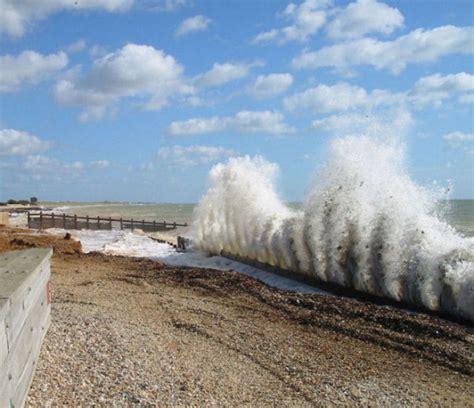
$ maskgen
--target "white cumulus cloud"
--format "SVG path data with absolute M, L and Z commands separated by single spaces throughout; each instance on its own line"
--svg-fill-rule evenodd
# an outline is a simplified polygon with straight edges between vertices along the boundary
M 145 0 L 141 0 L 145 4 L 145 8 L 148 10 L 160 12 L 173 12 L 177 10 L 182 7 L 186 6 L 188 4 L 188 0 L 148 0 L 145 2 Z
M 34 171 L 48 171 L 53 169 L 53 167 L 56 167 L 57 163 L 56 161 L 45 156 L 41 155 L 29 155 L 25 160 L 21 167 L 25 170 Z
M 414 122 L 411 112 L 405 108 L 384 108 L 368 113 L 363 113 L 359 112 L 344 114 L 335 114 L 312 121 L 312 128 L 316 130 L 333 133 L 338 135 L 357 134 L 369 134 L 377 136 L 382 134 L 386 136 L 391 135 L 398 137 L 403 133 L 410 129 Z
M 463 97 L 470 95 L 469 92 L 474 91 L 474 75 L 463 72 L 462 73 L 443 75 L 438 73 L 419 79 L 415 84 L 411 97 L 413 103 L 423 106 L 430 104 L 436 107 L 441 105 L 443 100 L 447 99 L 456 95 L 460 95 L 460 101 L 463 102 Z
M 394 92 L 382 89 L 376 89 L 369 91 L 360 86 L 342 82 L 332 85 L 320 84 L 314 87 L 293 94 L 283 99 L 283 104 L 286 110 L 293 112 L 328 113 L 361 110 L 369 110 L 380 107 L 401 106 L 411 106 L 415 108 L 424 108 L 429 105 L 439 108 L 445 100 L 457 97 L 460 103 L 467 103 L 462 97 L 469 97 L 474 89 L 474 76 L 461 71 L 461 73 L 444 75 L 438 73 L 420 78 L 415 84 L 413 88 L 402 92 Z M 335 116 L 322 120 L 315 121 L 314 125 L 322 129 L 329 127 L 334 128 L 338 126 L 344 127 L 344 123 L 353 121 L 358 122 L 362 117 L 350 114 L 343 116 Z
M 16 56 L 8 55 L 0 56 L 0 92 L 10 92 L 18 90 L 23 84 L 34 84 L 46 79 L 64 68 L 68 63 L 68 56 L 63 52 L 58 52 L 57 54 L 43 55 L 31 50 L 27 50 Z
M 196 15 L 196 16 L 185 19 L 179 26 L 176 31 L 176 36 L 183 36 L 194 32 L 205 31 L 208 27 L 212 20 L 206 16 L 200 15 Z
M 185 82 L 183 75 L 184 69 L 172 56 L 150 46 L 133 44 L 129 44 L 116 51 L 94 61 L 92 68 L 87 73 L 59 81 L 55 88 L 55 97 L 58 103 L 65 105 L 74 105 L 84 107 L 81 120 L 99 119 L 105 115 L 112 106 L 123 98 L 132 97 L 143 101 L 142 108 L 152 110 L 159 110 L 168 103 L 170 98 L 193 93 L 193 88 Z
M 46 19 L 51 14 L 65 10 L 71 11 L 78 10 L 104 10 L 108 12 L 122 12 L 128 10 L 132 5 L 135 0 L 89 0 L 83 1 L 61 0 L 0 0 L 0 31 L 8 34 L 12 36 L 22 36 L 29 27 L 33 21 Z
M 234 155 L 236 154 L 233 150 L 222 147 L 199 145 L 183 146 L 175 145 L 170 147 L 164 147 L 159 150 L 157 155 L 158 163 L 162 163 L 164 162 L 169 165 L 174 165 L 182 167 L 189 167 L 204 164 L 212 163 Z
M 469 27 L 443 26 L 428 30 L 418 29 L 390 41 L 382 41 L 372 38 L 363 38 L 324 47 L 316 51 L 304 51 L 292 61 L 293 67 L 299 69 L 307 68 L 334 67 L 340 70 L 346 70 L 354 66 L 370 65 L 379 70 L 386 69 L 397 75 L 404 70 L 408 64 L 416 64 L 433 62 L 442 57 L 453 54 L 473 54 L 473 48 L 474 28 Z
M 233 63 L 228 62 L 224 63 L 214 63 L 211 69 L 199 75 L 195 79 L 195 83 L 201 87 L 210 87 L 222 85 L 228 82 L 246 77 L 248 75 L 253 64 Z
M 0 156 L 6 157 L 11 156 L 25 156 L 45 151 L 50 148 L 50 143 L 42 140 L 35 136 L 27 132 L 11 129 L 0 129 Z
M 337 12 L 335 16 L 328 25 L 327 29 L 328 37 L 336 39 L 342 39 L 362 37 L 367 34 L 372 33 L 391 34 L 395 29 L 403 27 L 404 22 L 404 18 L 400 11 L 376 0 L 359 0 L 350 4 L 345 8 Z
M 111 163 L 110 162 L 109 160 L 96 160 L 98 161 L 94 161 L 90 162 L 90 166 L 93 167 L 101 168 L 105 168 L 109 167 Z
M 460 103 L 469 104 L 474 103 L 474 93 L 470 93 L 462 95 L 459 97 L 459 101 Z
M 77 172 L 81 172 L 86 168 L 85 164 L 81 161 L 68 162 L 64 162 L 60 160 L 42 155 L 30 155 L 26 157 L 23 163 L 20 164 L 19 170 L 27 171 L 33 173 L 47 173 L 59 175 L 64 174 L 73 174 Z
M 367 126 L 370 123 L 371 119 L 368 114 L 353 113 L 348 114 L 337 114 L 328 116 L 321 119 L 315 120 L 312 123 L 312 128 L 325 131 L 336 131 L 344 129 L 358 129 L 361 127 Z
M 220 117 L 216 116 L 209 118 L 195 118 L 184 121 L 180 121 L 172 122 L 167 130 L 169 134 L 175 136 L 187 136 L 221 132 L 259 133 L 277 135 L 291 133 L 295 130 L 284 122 L 284 117 L 280 112 L 264 111 L 240 111 L 234 116 Z
M 281 73 L 279 74 L 259 75 L 256 79 L 254 83 L 248 90 L 250 94 L 259 99 L 268 98 L 273 97 L 280 94 L 284 92 L 292 85 L 293 81 L 293 76 L 288 73 Z
M 285 108 L 292 112 L 304 111 L 316 113 L 321 113 L 340 112 L 362 108 L 371 108 L 379 106 L 386 106 L 398 104 L 404 101 L 405 97 L 405 93 L 393 93 L 389 91 L 376 89 L 370 92 L 361 87 L 342 82 L 334 85 L 320 85 L 292 95 L 285 98 L 283 102 Z
M 453 132 L 443 135 L 443 139 L 452 142 L 474 142 L 474 134 L 472 133 L 467 133 L 456 131 L 457 132 Z
M 76 53 L 82 51 L 86 48 L 87 44 L 85 40 L 84 39 L 80 39 L 75 42 L 71 44 L 66 47 L 66 52 L 70 54 Z
M 259 43 L 271 41 L 275 41 L 279 44 L 284 44 L 293 41 L 298 41 L 303 42 L 308 40 L 312 35 L 316 34 L 319 30 L 326 23 L 327 15 L 327 8 L 332 5 L 332 0 L 307 0 L 298 5 L 291 3 L 278 15 L 283 18 L 289 20 L 291 24 L 279 29 L 272 29 L 258 34 L 253 40 L 254 43 Z

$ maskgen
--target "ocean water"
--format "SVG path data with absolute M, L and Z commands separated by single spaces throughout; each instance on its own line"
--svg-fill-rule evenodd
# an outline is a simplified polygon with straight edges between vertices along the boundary
M 448 200 L 440 203 L 440 216 L 443 218 L 458 231 L 466 236 L 474 237 L 474 200 Z
M 58 212 L 64 212 L 69 214 L 111 217 L 132 218 L 137 220 L 174 222 L 191 224 L 193 219 L 193 212 L 197 205 L 196 203 L 186 204 L 174 204 L 168 203 L 164 204 L 154 203 L 133 203 L 99 202 L 45 202 L 41 205 L 54 208 Z M 437 203 L 435 211 L 440 218 L 444 220 L 462 234 L 469 237 L 474 237 L 474 200 L 463 199 L 465 200 L 441 200 Z M 304 207 L 302 202 L 292 202 L 287 204 L 288 207 L 295 210 L 300 210 Z
M 133 219 L 139 221 L 143 220 L 148 221 L 161 221 L 183 223 L 191 224 L 193 216 L 193 211 L 197 204 L 176 204 L 136 203 L 90 202 L 45 202 L 41 205 L 51 208 L 54 208 L 55 212 L 63 212 L 69 214 L 110 217 L 115 218 Z

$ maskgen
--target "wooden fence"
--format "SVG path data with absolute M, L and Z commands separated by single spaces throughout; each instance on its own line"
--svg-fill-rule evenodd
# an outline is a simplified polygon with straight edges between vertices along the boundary
M 152 232 L 172 230 L 178 227 L 186 227 L 188 223 L 164 222 L 139 220 L 105 217 L 96 216 L 98 217 L 70 215 L 38 212 L 40 213 L 28 213 L 28 227 L 40 229 L 53 228 L 58 228 L 79 230 L 83 229 L 94 230 L 131 229 L 129 230 L 140 229 L 146 232 Z

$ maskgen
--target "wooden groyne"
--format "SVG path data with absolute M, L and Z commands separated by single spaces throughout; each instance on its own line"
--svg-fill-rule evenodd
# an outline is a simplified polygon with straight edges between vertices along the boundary
M 52 255 L 52 250 L 48 248 L 37 248 L 18 251 L 13 251 L 5 253 L 0 256 L 0 407 L 23 407 L 25 402 L 37 363 L 42 343 L 50 322 L 50 259 Z
M 33 228 L 40 229 L 57 228 L 79 230 L 83 229 L 92 230 L 113 230 L 111 229 L 129 230 L 140 229 L 145 232 L 155 232 L 172 230 L 178 227 L 187 227 L 188 223 L 182 223 L 162 221 L 162 222 L 107 217 L 93 216 L 83 216 L 62 214 L 46 213 L 41 212 L 37 213 L 32 213 L 28 212 L 28 227 Z

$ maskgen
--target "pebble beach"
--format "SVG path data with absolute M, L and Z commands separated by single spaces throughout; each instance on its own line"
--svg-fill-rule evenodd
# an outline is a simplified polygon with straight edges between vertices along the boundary
M 52 269 L 53 298 L 51 326 L 46 336 L 28 400 L 28 406 L 94 405 L 121 406 L 220 405 L 233 406 L 255 404 L 263 406 L 282 404 L 304 406 L 344 404 L 361 405 L 471 406 L 474 402 L 473 386 L 474 336 L 468 327 L 433 316 L 413 313 L 349 298 L 296 293 L 272 288 L 252 278 L 236 273 L 197 268 L 171 267 L 152 260 L 83 252 L 79 242 L 52 236 L 31 236 L 28 231 L 17 229 L 1 229 L 0 234 L 0 251 L 36 246 L 52 246 L 54 250 Z

